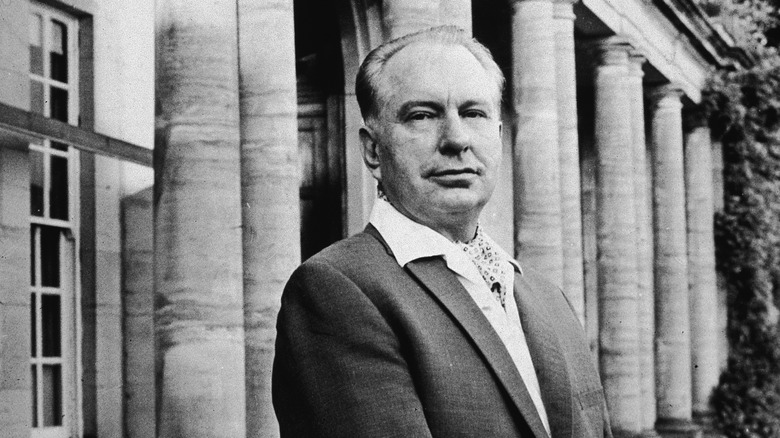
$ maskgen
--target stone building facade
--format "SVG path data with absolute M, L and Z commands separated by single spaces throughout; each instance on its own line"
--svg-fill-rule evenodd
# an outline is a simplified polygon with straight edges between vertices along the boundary
M 695 436 L 709 432 L 709 395 L 725 362 L 725 300 L 718 288 L 714 264 L 713 213 L 722 206 L 721 150 L 695 112 L 706 79 L 713 69 L 737 68 L 748 60 L 691 0 L 289 0 L 188 2 L 179 0 L 0 0 L 0 337 L 0 436 L 18 437 L 275 436 L 278 432 L 269 398 L 275 317 L 284 281 L 301 259 L 364 227 L 377 191 L 363 165 L 356 132 L 362 123 L 354 96 L 354 76 L 363 57 L 382 41 L 437 24 L 456 24 L 489 47 L 508 78 L 503 111 L 505 140 L 502 178 L 482 217 L 486 230 L 524 265 L 540 271 L 565 291 L 586 330 L 602 379 L 616 436 Z

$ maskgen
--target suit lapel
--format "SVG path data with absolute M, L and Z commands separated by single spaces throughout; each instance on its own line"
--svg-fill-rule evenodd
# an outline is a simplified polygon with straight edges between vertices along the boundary
M 482 354 L 486 361 L 508 393 L 532 431 L 539 438 L 548 437 L 546 432 L 533 402 L 512 359 L 498 336 L 482 312 L 474 303 L 468 293 L 452 272 L 448 270 L 444 261 L 440 257 L 414 260 L 407 265 L 407 269 L 431 293 L 452 316 L 468 335 Z
M 533 360 L 540 386 L 543 400 L 549 418 L 552 436 L 559 437 L 570 437 L 572 432 L 571 403 L 571 392 L 567 362 L 562 352 L 556 331 L 551 322 L 555 321 L 557 317 L 549 306 L 550 300 L 540 299 L 522 275 L 515 275 L 515 296 L 530 353 Z

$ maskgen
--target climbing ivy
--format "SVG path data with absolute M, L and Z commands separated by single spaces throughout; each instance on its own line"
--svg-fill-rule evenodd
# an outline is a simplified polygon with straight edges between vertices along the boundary
M 728 299 L 728 336 L 730 349 L 727 366 L 712 397 L 716 425 L 727 437 L 780 437 L 780 331 L 778 325 L 780 297 L 780 131 L 780 64 L 775 57 L 766 57 L 749 70 L 716 73 L 705 91 L 703 104 L 707 111 L 714 136 L 720 139 L 723 147 L 724 209 L 715 216 L 716 257 L 718 270 L 724 280 Z

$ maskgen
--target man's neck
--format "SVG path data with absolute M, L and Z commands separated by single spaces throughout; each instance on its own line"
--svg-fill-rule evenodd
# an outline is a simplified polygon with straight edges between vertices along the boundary
M 477 229 L 477 222 L 475 222 L 466 226 L 454 225 L 456 226 L 448 227 L 444 226 L 436 227 L 425 224 L 427 226 L 445 237 L 452 242 L 461 242 L 466 243 L 470 241 L 475 237 Z
M 390 201 L 386 201 L 399 212 L 411 220 L 427 227 L 437 232 L 452 242 L 468 242 L 474 238 L 476 234 L 479 214 L 471 212 L 446 215 L 442 215 L 436 218 L 418 217 L 401 206 Z

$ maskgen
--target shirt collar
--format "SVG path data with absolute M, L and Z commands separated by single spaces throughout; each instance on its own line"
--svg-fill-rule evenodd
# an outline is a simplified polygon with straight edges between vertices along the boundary
M 400 266 L 404 266 L 411 261 L 427 257 L 443 256 L 447 262 L 453 259 L 453 256 L 462 252 L 458 246 L 444 236 L 430 228 L 414 221 L 401 213 L 387 201 L 380 198 L 375 201 L 369 221 L 379 232 L 390 248 Z M 516 271 L 522 274 L 520 266 L 512 257 L 499 247 L 498 251 L 511 263 Z

